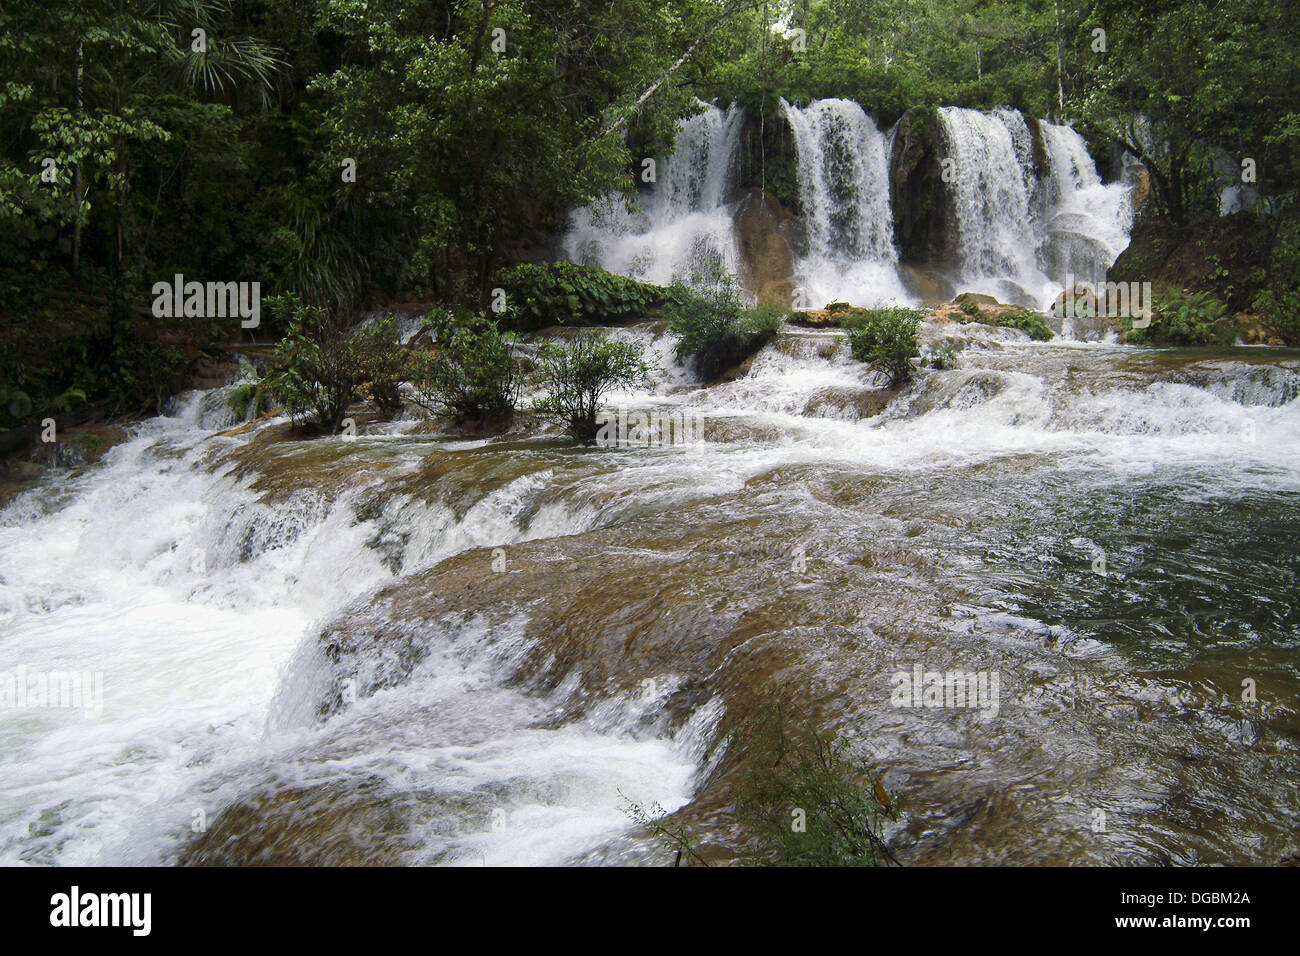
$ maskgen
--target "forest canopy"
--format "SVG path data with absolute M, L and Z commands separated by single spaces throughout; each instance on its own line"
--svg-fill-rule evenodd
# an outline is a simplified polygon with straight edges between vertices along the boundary
M 1151 171 L 1155 215 L 1174 226 L 1217 215 L 1221 165 L 1249 162 L 1275 238 L 1293 249 L 1300 131 L 1294 39 L 1300 31 L 1296 4 L 1161 0 L 685 0 L 661 4 L 600 0 L 49 0 L 7 4 L 0 15 L 0 254 L 6 334 L 0 349 L 6 370 L 35 345 L 11 327 L 32 314 L 96 327 L 94 349 L 114 353 L 110 368 L 73 355 L 33 388 L 110 388 L 130 388 L 126 346 L 138 339 L 149 286 L 174 275 L 259 282 L 265 295 L 290 295 L 343 315 L 379 298 L 402 295 L 483 304 L 494 272 L 519 260 L 576 205 L 612 192 L 633 196 L 640 159 L 670 151 L 677 122 L 709 100 L 771 115 L 782 97 L 797 104 L 829 95 L 853 99 L 887 125 L 912 106 L 1012 107 L 1077 126 L 1098 154 L 1124 149 L 1139 156 Z

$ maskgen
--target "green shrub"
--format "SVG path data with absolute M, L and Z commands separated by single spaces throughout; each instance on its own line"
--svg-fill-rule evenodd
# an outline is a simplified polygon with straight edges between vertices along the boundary
M 416 390 L 415 402 L 433 413 L 451 415 L 458 425 L 477 423 L 489 427 L 505 426 L 513 418 L 524 378 L 514 352 L 514 336 L 500 332 L 494 321 L 472 314 L 451 315 L 444 313 L 428 323 L 435 331 L 435 350 L 420 355 L 413 364 L 411 380 Z
M 240 375 L 227 399 L 228 405 L 239 420 L 247 420 L 256 416 L 267 410 L 273 403 L 271 396 L 270 381 L 259 374 L 256 369 L 241 358 Z
M 1190 292 L 1171 291 L 1156 296 L 1150 323 L 1146 328 L 1133 329 L 1131 319 L 1125 319 L 1126 343 L 1160 346 L 1193 346 L 1226 345 L 1235 341 L 1238 331 L 1224 303 L 1205 292 Z
M 968 300 L 961 306 L 963 315 L 957 318 L 962 324 L 978 323 L 1001 327 L 1013 328 L 1024 332 L 1037 341 L 1047 341 L 1053 338 L 1054 334 L 1041 314 L 1032 310 L 1021 308 L 1014 311 L 984 314 L 978 305 Z
M 841 323 L 848 332 L 852 354 L 857 359 L 868 363 L 888 376 L 888 387 L 898 387 L 905 383 L 911 375 L 910 359 L 919 356 L 918 333 L 923 314 L 917 310 L 898 307 L 849 312 Z
M 663 303 L 663 288 L 598 269 L 567 262 L 544 264 L 525 263 L 503 270 L 497 276 L 497 287 L 504 291 L 506 298 L 502 319 L 511 322 L 516 330 L 525 331 L 551 325 L 576 324 L 605 324 L 650 315 Z
M 267 304 L 270 308 L 290 313 L 286 336 L 276 345 L 275 358 L 279 371 L 268 379 L 269 393 L 298 420 L 334 434 L 339 428 L 350 404 L 358 398 L 361 387 L 369 382 L 372 396 L 382 412 L 391 414 L 400 409 L 399 385 L 403 366 L 401 350 L 396 340 L 396 321 L 389 315 L 351 334 L 323 310 L 305 305 L 295 296 L 283 296 Z
M 399 343 L 398 321 L 394 315 L 388 314 L 376 319 L 352 335 L 351 344 L 356 354 L 361 380 L 367 384 L 370 399 L 384 416 L 391 418 L 401 412 L 403 405 L 400 385 L 407 371 L 408 360 L 405 351 Z
M 956 368 L 959 363 L 958 351 L 950 344 L 944 344 L 938 347 L 927 348 L 922 356 L 921 367 L 937 370 L 950 370 Z
M 746 307 L 734 276 L 721 272 L 702 288 L 692 288 L 677 280 L 667 289 L 664 310 L 669 317 L 671 330 L 679 336 L 676 352 L 677 359 L 691 361 L 697 376 L 703 381 L 712 381 L 726 369 L 739 364 L 755 353 L 775 336 L 787 314 L 786 310 L 773 306 Z
M 594 444 L 597 434 L 597 416 L 603 396 L 613 388 L 648 385 L 651 366 L 645 362 L 638 347 L 631 343 L 610 341 L 594 335 L 583 335 L 564 345 L 552 342 L 544 343 L 537 352 L 536 378 L 547 394 L 533 405 L 535 410 L 565 426 L 572 437 L 583 444 Z
M 738 823 L 749 838 L 755 862 L 789 866 L 859 866 L 895 861 L 880 836 L 882 820 L 895 818 L 898 811 L 869 766 L 852 756 L 849 740 L 821 733 L 805 719 L 794 719 L 798 713 L 790 693 L 779 688 L 766 691 L 767 702 L 729 736 L 727 757 L 737 759 L 741 768 L 735 809 Z

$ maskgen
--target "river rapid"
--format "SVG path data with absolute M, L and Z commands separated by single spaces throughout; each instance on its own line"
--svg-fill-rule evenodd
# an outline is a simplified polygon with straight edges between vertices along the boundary
M 1273 349 L 1147 350 L 1102 343 L 1033 343 L 1015 330 L 927 323 L 925 341 L 961 347 L 959 368 L 923 372 L 897 396 L 883 395 L 838 332 L 786 328 L 736 380 L 703 389 L 672 358 L 673 339 L 652 322 L 601 332 L 640 343 L 663 367 L 652 389 L 610 397 L 610 405 L 698 422 L 700 441 L 581 449 L 552 431 L 473 441 L 437 434 L 415 418 L 365 426 L 358 438 L 295 439 L 282 418 L 234 427 L 222 389 L 187 395 L 92 467 L 51 475 L 0 510 L 0 675 L 82 672 L 102 680 L 99 706 L 0 708 L 0 864 L 447 864 L 664 863 L 672 859 L 623 812 L 629 801 L 679 812 L 721 861 L 737 847 L 729 811 L 737 769 L 722 741 L 774 681 L 793 687 L 818 725 L 849 738 L 902 804 L 887 841 L 903 864 L 1268 864 L 1296 849 L 1293 823 L 1300 812 L 1300 618 L 1294 608 L 1300 559 L 1300 354 Z M 994 706 L 933 706 L 897 695 L 903 674 L 983 673 Z

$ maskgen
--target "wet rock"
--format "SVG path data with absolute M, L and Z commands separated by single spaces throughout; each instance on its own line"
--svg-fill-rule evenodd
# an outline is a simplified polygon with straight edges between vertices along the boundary
M 735 215 L 736 238 L 741 258 L 741 278 L 745 288 L 757 293 L 759 304 L 768 304 L 790 307 L 794 286 L 792 278 L 794 254 L 789 242 L 781 230 L 782 214 L 776 203 L 757 189 L 751 189 L 742 201 Z M 785 283 L 789 283 L 788 296 Z
M 951 301 L 956 294 L 955 286 L 946 276 L 931 270 L 924 270 L 905 264 L 900 264 L 899 273 L 906 290 L 927 305 L 935 305 Z

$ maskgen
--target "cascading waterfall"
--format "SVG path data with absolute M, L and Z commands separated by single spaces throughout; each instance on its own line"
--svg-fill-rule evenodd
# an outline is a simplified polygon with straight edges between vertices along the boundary
M 1124 183 L 1103 184 L 1081 135 L 1067 126 L 1041 122 L 1040 127 L 1051 167 L 1045 182 L 1051 204 L 1043 221 L 1039 252 L 1040 265 L 1055 282 L 1064 285 L 1072 275 L 1077 281 L 1095 283 L 1105 281 L 1106 271 L 1128 244 L 1133 216 L 1130 186 Z
M 967 288 L 990 293 L 1005 301 L 1022 301 L 1033 294 L 1031 286 L 1044 284 L 1035 264 L 1036 243 L 1031 218 L 1030 195 L 1011 129 L 1017 124 L 1006 121 L 1009 114 L 1024 124 L 1018 113 L 991 114 L 946 106 L 938 111 L 951 166 L 961 284 Z
M 946 106 L 938 111 L 953 169 L 960 280 L 964 288 L 991 293 L 1002 300 L 1047 309 L 1068 281 L 1099 282 L 1127 244 L 1132 217 L 1129 186 L 1119 183 L 1103 185 L 1081 135 L 1066 126 L 1042 122 L 1040 126 L 1049 166 L 1041 176 L 1034 174 L 1032 135 L 1023 116 L 1016 110 L 998 110 L 988 113 Z
M 816 307 L 837 299 L 872 306 L 909 299 L 899 280 L 889 197 L 889 163 L 888 138 L 856 102 L 840 99 L 822 99 L 803 109 L 794 108 L 783 99 L 780 104 L 793 132 L 797 153 L 798 173 L 807 237 L 807 253 L 795 263 L 795 277 L 804 306 Z
M 569 231 L 563 239 L 563 252 L 567 259 L 657 284 L 669 284 L 675 277 L 691 282 L 694 277 L 710 275 L 719 265 L 733 273 L 739 272 L 739 259 L 729 202 L 744 112 L 736 106 L 724 111 L 709 105 L 704 111 L 680 124 L 675 152 L 658 164 L 654 186 L 644 198 L 642 212 L 629 212 L 621 197 L 611 197 L 574 211 Z

